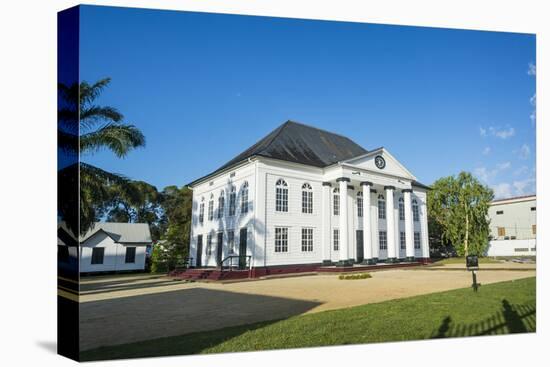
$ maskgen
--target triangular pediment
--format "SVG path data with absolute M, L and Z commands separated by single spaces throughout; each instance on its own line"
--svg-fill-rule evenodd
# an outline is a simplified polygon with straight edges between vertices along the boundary
M 407 169 L 394 157 L 384 148 L 378 148 L 363 155 L 340 162 L 340 163 L 362 169 L 374 172 L 408 179 L 412 180 L 416 180 L 416 177 Z

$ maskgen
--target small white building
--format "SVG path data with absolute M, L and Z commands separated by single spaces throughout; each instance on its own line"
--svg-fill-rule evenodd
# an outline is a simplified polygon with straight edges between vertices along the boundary
M 146 252 L 152 243 L 149 225 L 146 223 L 122 223 L 98 222 L 84 235 L 80 237 L 80 273 L 103 272 L 135 271 L 145 269 Z
M 488 213 L 490 221 L 490 232 L 491 238 L 487 252 L 487 256 L 532 256 L 536 255 L 536 195 L 531 195 L 491 201 Z
M 189 184 L 193 194 L 190 252 L 193 264 L 198 267 L 218 266 L 230 256 L 241 255 L 254 269 L 304 265 L 329 265 L 346 266 L 359 263 L 372 265 L 381 262 L 427 262 L 429 255 L 426 192 L 429 188 L 419 183 L 414 175 L 383 147 L 368 151 L 346 137 L 299 123 L 287 121 L 251 147 L 215 171 Z

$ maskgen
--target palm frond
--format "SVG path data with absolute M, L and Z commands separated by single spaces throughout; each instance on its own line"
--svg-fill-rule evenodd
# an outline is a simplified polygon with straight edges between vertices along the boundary
M 85 81 L 81 82 L 80 85 L 79 101 L 81 106 L 91 103 L 97 98 L 102 91 L 110 82 L 112 78 L 104 78 L 95 83 L 91 85 Z
M 139 129 L 132 125 L 118 124 L 108 124 L 96 131 L 81 135 L 80 140 L 80 146 L 81 152 L 95 152 L 103 148 L 106 148 L 110 150 L 119 157 L 124 157 L 131 150 L 138 147 L 145 146 L 145 138 Z
M 104 122 L 109 123 L 116 122 L 120 122 L 124 117 L 116 108 L 108 106 L 102 106 L 93 105 L 89 107 L 81 107 L 80 114 L 80 126 L 82 130 L 88 130 L 94 127 L 99 123 Z

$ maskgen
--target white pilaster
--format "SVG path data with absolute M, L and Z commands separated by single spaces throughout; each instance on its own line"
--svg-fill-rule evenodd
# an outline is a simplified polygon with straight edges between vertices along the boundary
M 371 196 L 371 202 L 375 202 L 373 206 L 372 204 L 370 209 L 371 215 L 371 220 L 370 222 L 372 230 L 371 233 L 372 253 L 373 259 L 373 263 L 377 263 L 380 256 L 379 237 L 379 223 L 377 199 L 377 194 L 376 190 L 371 189 L 370 198 Z
M 331 210 L 330 206 L 331 194 L 331 184 L 327 182 L 323 182 L 322 191 L 322 209 L 321 213 L 322 217 L 322 260 L 325 265 L 328 265 L 331 261 L 331 253 L 330 249 L 331 243 L 332 227 L 330 223 L 331 219 Z
M 393 195 L 395 188 L 392 186 L 385 186 L 386 202 L 386 216 L 387 246 L 388 262 L 392 262 L 396 261 L 396 238 L 395 234 L 394 201 Z
M 371 265 L 373 256 L 372 239 L 371 209 L 371 192 L 370 192 L 372 184 L 371 182 L 361 182 L 361 186 L 363 194 L 363 219 L 362 217 L 363 224 L 363 244 L 364 262 Z
M 407 261 L 414 261 L 415 250 L 414 249 L 413 224 L 412 212 L 411 191 L 410 189 L 403 190 L 404 198 L 405 223 L 406 254 Z
M 337 179 L 339 186 L 340 206 L 339 211 L 339 232 L 340 236 L 339 251 L 339 265 L 348 265 L 349 261 L 349 241 L 348 212 L 348 187 L 349 178 L 342 177 L 342 178 Z
M 422 258 L 426 260 L 430 258 L 429 247 L 428 225 L 427 218 L 427 211 L 425 198 L 421 201 L 421 205 L 419 209 L 420 213 L 419 213 L 421 225 L 421 244 Z

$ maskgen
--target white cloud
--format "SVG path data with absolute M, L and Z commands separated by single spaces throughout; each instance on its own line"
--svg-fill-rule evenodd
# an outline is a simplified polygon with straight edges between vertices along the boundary
M 533 127 L 535 125 L 536 121 L 536 92 L 530 99 L 530 103 L 533 107 L 533 109 L 530 115 L 530 119 L 532 123 Z
M 491 148 L 490 147 L 486 147 L 482 150 L 482 154 L 485 155 L 486 155 L 490 154 L 491 150 Z
M 530 155 L 531 151 L 529 145 L 525 144 L 523 144 L 519 150 L 519 155 L 520 159 L 527 159 Z
M 513 174 L 516 176 L 522 175 L 527 173 L 528 171 L 528 167 L 526 166 L 522 166 L 514 171 Z
M 495 199 L 499 199 L 512 197 L 512 186 L 508 183 L 499 183 L 501 184 L 494 185 L 492 188 L 494 192 L 495 198 Z
M 516 130 L 512 127 L 508 127 L 502 128 L 500 126 L 496 127 L 494 126 L 490 126 L 486 128 L 480 126 L 479 128 L 479 132 L 481 137 L 485 137 L 489 135 L 500 138 L 501 139 L 507 139 L 515 135 Z
M 490 128 L 489 126 L 489 131 L 492 135 L 502 139 L 507 139 L 515 135 L 515 129 L 512 127 L 502 129 L 498 127 L 495 127 L 491 126 Z
M 510 162 L 504 162 L 496 165 L 496 167 L 492 169 L 488 169 L 484 166 L 478 167 L 474 169 L 474 174 L 482 181 L 488 184 L 501 172 L 512 167 Z
M 528 69 L 527 74 L 531 76 L 536 76 L 536 65 L 531 62 L 530 62 L 528 66 Z
M 535 182 L 536 184 L 535 178 L 526 178 L 528 179 L 513 182 L 513 186 L 515 189 L 515 195 L 522 195 L 535 193 Z
M 497 164 L 497 170 L 500 171 L 506 170 L 510 168 L 511 167 L 511 163 L 509 162 L 505 162 Z

